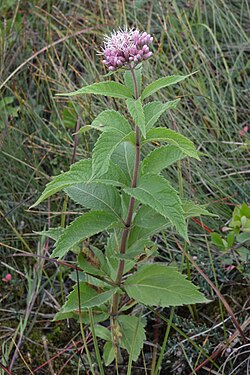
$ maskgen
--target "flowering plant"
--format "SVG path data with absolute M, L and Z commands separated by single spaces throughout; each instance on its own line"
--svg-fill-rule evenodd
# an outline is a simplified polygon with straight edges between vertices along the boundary
M 93 149 L 92 159 L 81 160 L 71 166 L 70 170 L 55 177 L 48 184 L 36 205 L 62 189 L 72 200 L 81 205 L 87 210 L 66 228 L 51 229 L 45 233 L 56 241 L 52 257 L 62 258 L 70 251 L 77 253 L 77 282 L 62 308 L 55 316 L 55 321 L 72 317 L 90 325 L 93 336 L 106 340 L 103 354 L 106 365 L 110 364 L 115 358 L 121 362 L 123 348 L 129 353 L 131 362 L 137 360 L 145 339 L 145 318 L 136 314 L 135 305 L 168 307 L 205 302 L 206 299 L 191 282 L 175 268 L 165 263 L 154 262 L 157 251 L 157 244 L 151 237 L 161 231 L 172 228 L 188 242 L 187 221 L 189 217 L 210 214 L 204 208 L 182 198 L 164 176 L 163 171 L 171 165 L 184 158 L 191 157 L 199 160 L 199 156 L 192 142 L 182 135 L 163 126 L 159 126 L 158 120 L 165 111 L 176 108 L 179 99 L 163 103 L 159 101 L 151 101 L 144 103 L 146 99 L 159 90 L 184 80 L 189 76 L 176 75 L 161 78 L 142 89 L 142 63 L 153 55 L 148 49 L 154 38 L 144 32 L 133 29 L 119 30 L 104 39 L 104 47 L 101 53 L 104 57 L 104 64 L 112 71 L 123 71 L 124 84 L 111 80 L 92 84 L 72 93 L 61 95 L 68 96 L 91 94 L 108 96 L 125 100 L 129 116 L 125 117 L 117 111 L 108 109 L 99 114 L 93 121 L 89 129 L 100 131 L 100 135 Z M 105 249 L 96 247 L 89 242 L 82 242 L 101 232 L 108 232 Z M 161 144 L 146 155 L 145 145 L 155 141 Z M 100 323 L 110 321 L 111 331 Z

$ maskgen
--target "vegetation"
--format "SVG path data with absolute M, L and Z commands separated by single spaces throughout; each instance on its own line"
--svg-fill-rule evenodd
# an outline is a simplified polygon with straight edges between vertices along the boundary
M 211 0 L 186 2 L 180 0 L 171 2 L 121 1 L 22 1 L 9 0 L 0 5 L 2 20 L 0 28 L 0 108 L 1 150 L 0 154 L 1 176 L 1 275 L 0 308 L 1 329 L 1 373 L 25 374 L 42 373 L 72 374 L 88 373 L 90 361 L 98 374 L 96 342 L 102 353 L 105 336 L 90 334 L 89 323 L 82 327 L 88 348 L 87 355 L 78 323 L 72 320 L 53 322 L 54 314 L 60 310 L 78 277 L 69 266 L 74 267 L 75 255 L 71 253 L 61 263 L 48 260 L 54 243 L 38 233 L 52 227 L 65 226 L 82 211 L 61 192 L 34 208 L 28 209 L 38 198 L 51 177 L 69 169 L 70 164 L 90 157 L 99 132 L 87 132 L 88 126 L 101 111 L 111 107 L 125 113 L 126 103 L 114 98 L 87 96 L 65 98 L 54 96 L 59 92 L 69 92 L 100 80 L 100 72 L 107 73 L 97 54 L 105 34 L 126 23 L 151 33 L 154 37 L 154 57 L 144 67 L 144 86 L 161 76 L 177 74 L 186 75 L 198 71 L 192 78 L 154 94 L 154 98 L 164 102 L 181 98 L 177 108 L 162 115 L 162 126 L 177 131 L 191 139 L 202 154 L 201 161 L 185 159 L 170 167 L 164 175 L 182 195 L 204 206 L 216 216 L 195 219 L 190 214 L 189 227 L 190 245 L 186 244 L 170 229 L 162 231 L 153 238 L 158 250 L 157 261 L 175 265 L 195 283 L 212 303 L 178 308 L 140 308 L 139 313 L 145 320 L 147 338 L 138 361 L 131 363 L 129 357 L 124 356 L 124 364 L 118 368 L 119 374 L 166 374 L 172 372 L 178 374 L 208 374 L 210 366 L 218 374 L 246 374 L 248 365 L 247 331 L 249 327 L 249 212 L 249 137 L 247 119 L 249 114 L 247 74 L 249 70 L 247 30 L 250 10 L 246 0 L 228 2 Z M 101 249 L 107 239 L 103 233 L 91 239 L 91 245 Z M 105 374 L 115 374 L 114 364 L 104 368 Z M 157 141 L 147 147 L 149 152 L 159 145 Z M 128 312 L 135 313 L 132 305 Z M 121 78 L 115 74 L 118 83 Z

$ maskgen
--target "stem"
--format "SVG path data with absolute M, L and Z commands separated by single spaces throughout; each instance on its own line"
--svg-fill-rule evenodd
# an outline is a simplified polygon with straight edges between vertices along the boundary
M 77 279 L 77 283 L 78 301 L 79 315 L 80 329 L 84 346 L 87 357 L 92 375 L 95 375 L 95 373 L 93 365 L 89 351 L 86 339 L 82 322 L 81 302 L 80 299 L 80 291 L 79 276 L 78 271 L 76 271 Z
M 123 230 L 122 235 L 120 246 L 120 254 L 124 255 L 126 251 L 127 240 L 131 229 L 132 220 L 135 202 L 135 199 L 131 196 L 129 204 L 127 217 L 125 221 L 125 226 Z M 119 295 L 117 292 L 113 297 L 111 312 L 112 327 L 114 344 L 115 349 L 118 349 L 118 361 L 122 363 L 122 358 L 120 353 L 119 346 L 117 340 L 116 324 L 117 320 L 119 301 Z M 137 182 L 140 160 L 140 129 L 135 125 L 136 135 L 136 151 L 134 169 L 132 183 L 132 188 L 135 188 L 137 186 Z M 124 259 L 120 259 L 119 261 L 117 273 L 115 282 L 120 288 L 124 269 L 125 263 Z M 138 86 L 135 74 L 134 73 L 134 68 L 130 67 L 134 85 L 135 100 L 137 100 L 139 96 L 138 91 Z
M 174 312 L 175 308 L 173 306 L 171 309 L 170 316 L 164 338 L 161 350 L 156 367 L 154 371 L 154 375 L 158 375 L 162 362 L 165 351 L 166 346 L 170 331 L 174 314 Z

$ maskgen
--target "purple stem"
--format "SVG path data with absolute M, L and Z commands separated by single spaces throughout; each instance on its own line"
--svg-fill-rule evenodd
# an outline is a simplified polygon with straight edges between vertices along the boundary
M 120 254 L 125 254 L 126 250 L 127 239 L 130 233 L 133 214 L 135 200 L 132 196 L 129 203 L 128 214 L 125 222 L 125 226 L 123 230 L 122 235 L 120 246 Z M 113 337 L 116 348 L 118 348 L 118 360 L 122 360 L 119 349 L 119 346 L 117 342 L 116 333 L 115 326 L 116 328 L 116 319 L 118 314 L 119 298 L 119 294 L 116 293 L 113 297 L 111 312 L 112 323 L 113 331 Z M 135 128 L 136 132 L 136 151 L 134 169 L 132 182 L 132 186 L 134 189 L 137 185 L 137 181 L 140 161 L 140 130 L 137 125 Z M 124 270 L 125 263 L 123 259 L 120 259 L 118 267 L 116 279 L 115 283 L 120 287 Z M 139 98 L 137 81 L 134 72 L 133 67 L 130 68 L 133 79 L 134 84 L 135 100 Z

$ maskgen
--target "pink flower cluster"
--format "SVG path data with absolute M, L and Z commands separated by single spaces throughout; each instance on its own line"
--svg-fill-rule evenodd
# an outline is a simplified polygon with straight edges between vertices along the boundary
M 2 277 L 2 281 L 6 283 L 10 281 L 11 281 L 12 277 L 13 276 L 9 273 L 7 274 L 6 275 L 3 279 Z
M 239 133 L 241 136 L 245 136 L 246 134 L 247 132 L 248 134 L 249 128 L 246 124 L 246 126 L 244 126 L 242 130 L 239 131 Z
M 153 40 L 153 37 L 145 32 L 140 32 L 136 29 L 129 29 L 125 28 L 124 30 L 120 29 L 118 31 L 114 31 L 110 36 L 105 36 L 104 41 L 104 46 L 102 54 L 103 54 L 105 58 L 103 62 L 108 66 L 109 70 L 114 71 L 122 67 L 135 67 L 138 63 L 151 57 L 152 54 L 149 50 L 149 44 L 151 44 Z

